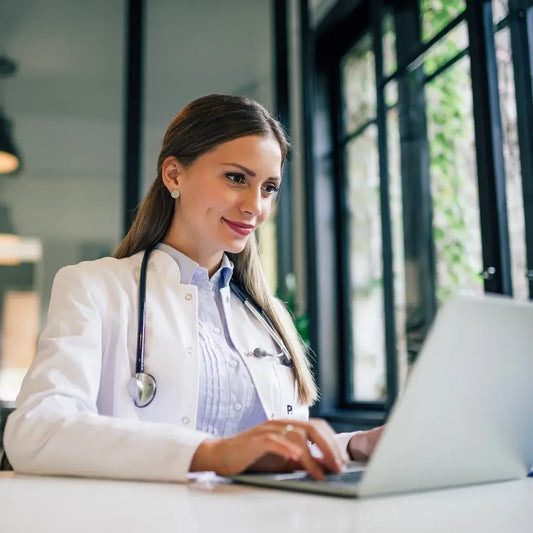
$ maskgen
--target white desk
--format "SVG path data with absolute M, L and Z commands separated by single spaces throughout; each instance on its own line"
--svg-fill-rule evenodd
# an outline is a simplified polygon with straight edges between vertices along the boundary
M 187 484 L 152 483 L 23 476 L 0 471 L 0 533 L 50 532 L 57 533 L 123 533 L 209 532 L 256 533 L 301 532 L 310 533 L 363 532 L 428 533 L 491 532 L 531 533 L 533 529 L 533 479 L 392 497 L 357 500 L 302 494 L 203 481 Z

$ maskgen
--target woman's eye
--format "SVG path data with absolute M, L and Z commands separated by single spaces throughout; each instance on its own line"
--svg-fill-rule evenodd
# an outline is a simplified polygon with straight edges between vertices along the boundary
M 231 181 L 235 183 L 243 183 L 245 182 L 245 178 L 243 174 L 237 173 L 225 173 L 226 177 Z
M 265 192 L 269 194 L 274 194 L 278 192 L 279 192 L 279 186 L 273 185 L 275 184 L 266 184 L 264 188 Z

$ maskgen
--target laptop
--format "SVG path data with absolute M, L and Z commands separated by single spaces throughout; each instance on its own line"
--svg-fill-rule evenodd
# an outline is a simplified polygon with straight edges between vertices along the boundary
M 267 487 L 350 497 L 374 496 L 518 479 L 526 477 L 533 462 L 533 303 L 516 301 L 506 297 L 492 295 L 479 297 L 457 295 L 444 305 L 435 321 L 413 368 L 404 395 L 395 404 L 381 438 L 369 462 L 365 465 L 357 464 L 343 473 L 328 475 L 325 480 L 315 481 L 302 471 L 286 474 L 266 474 L 246 473 L 230 477 L 233 481 Z

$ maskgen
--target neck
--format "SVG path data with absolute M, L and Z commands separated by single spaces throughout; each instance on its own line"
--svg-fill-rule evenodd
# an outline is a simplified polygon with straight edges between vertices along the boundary
M 182 239 L 178 239 L 169 233 L 162 241 L 165 244 L 177 250 L 185 255 L 207 270 L 210 277 L 218 270 L 221 264 L 223 256 L 223 252 L 221 250 L 214 253 L 210 253 L 205 250 L 201 250 L 195 243 Z

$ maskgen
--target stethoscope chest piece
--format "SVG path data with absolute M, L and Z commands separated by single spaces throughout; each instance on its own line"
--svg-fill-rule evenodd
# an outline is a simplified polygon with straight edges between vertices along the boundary
M 156 380 L 152 375 L 144 372 L 144 364 L 146 313 L 146 273 L 149 256 L 155 247 L 154 243 L 147 248 L 142 259 L 139 281 L 139 298 L 138 321 L 137 344 L 135 373 L 128 382 L 127 390 L 136 407 L 143 408 L 150 404 L 156 395 Z M 272 357 L 278 359 L 282 364 L 293 368 L 293 364 L 290 355 L 282 340 L 267 318 L 265 318 L 262 310 L 257 304 L 253 304 L 249 295 L 235 283 L 230 283 L 233 291 L 254 316 L 262 323 L 281 349 L 281 353 L 270 353 L 263 349 L 257 348 L 247 354 L 260 358 Z
M 131 377 L 127 389 L 130 396 L 137 407 L 145 407 L 151 403 L 155 396 L 156 392 L 156 382 L 154 377 L 150 374 L 140 372 Z

